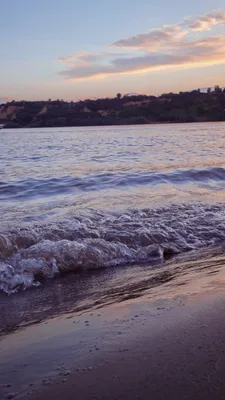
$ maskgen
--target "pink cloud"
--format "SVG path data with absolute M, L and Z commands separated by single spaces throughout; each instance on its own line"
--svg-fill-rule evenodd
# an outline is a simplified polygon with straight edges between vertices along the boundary
M 146 33 L 139 34 L 135 36 L 120 40 L 112 44 L 112 47 L 133 48 L 143 49 L 148 50 L 156 50 L 163 47 L 168 45 L 168 43 L 172 43 L 182 39 L 187 34 L 187 30 L 183 30 L 180 26 L 176 25 L 167 25 L 157 29 L 153 29 Z
M 195 19 L 193 19 L 189 26 L 189 28 L 193 31 L 205 31 L 210 30 L 213 26 L 225 24 L 225 11 L 219 10 L 221 11 L 213 11 L 210 13 L 202 15 L 199 17 Z
M 58 74 L 68 80 L 97 79 L 95 78 L 124 74 L 130 75 L 132 74 L 149 73 L 153 71 L 169 68 L 188 68 L 219 64 L 225 63 L 225 36 L 221 35 L 215 35 L 198 38 L 194 38 L 195 31 L 201 31 L 222 23 L 225 21 L 225 11 L 215 11 L 208 14 L 202 15 L 197 18 L 191 19 L 186 19 L 179 24 L 175 25 L 165 25 L 161 28 L 153 29 L 146 33 L 141 33 L 134 36 L 118 40 L 108 47 L 114 47 L 116 51 L 112 51 L 107 49 L 100 52 L 93 53 L 83 52 L 70 56 L 60 58 L 60 61 L 66 63 L 66 68 Z

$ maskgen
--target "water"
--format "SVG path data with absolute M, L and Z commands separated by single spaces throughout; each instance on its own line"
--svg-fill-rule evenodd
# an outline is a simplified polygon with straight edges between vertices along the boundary
M 167 260 L 180 255 L 197 253 L 203 249 L 219 249 L 222 254 L 225 237 L 225 123 L 208 123 L 202 124 L 160 125 L 111 127 L 1 130 L 0 177 L 0 198 L 1 216 L 0 239 L 0 289 L 1 293 L 20 295 L 22 289 L 29 289 L 33 293 L 41 293 L 43 287 L 48 288 L 49 279 L 56 277 L 51 283 L 52 287 L 65 279 L 70 292 L 83 273 L 83 280 L 89 283 L 93 276 L 93 270 L 101 270 L 105 278 L 95 278 L 94 293 L 100 293 L 100 281 L 112 285 L 112 278 L 107 271 L 119 268 L 119 282 L 116 287 L 121 287 L 140 270 L 149 277 L 161 276 L 163 268 L 169 271 L 171 264 Z M 73 273 L 64 278 L 63 273 Z

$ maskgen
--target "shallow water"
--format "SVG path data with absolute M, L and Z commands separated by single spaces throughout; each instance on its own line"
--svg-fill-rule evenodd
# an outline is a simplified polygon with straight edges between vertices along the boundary
M 136 265 L 148 265 L 148 271 L 157 266 L 158 274 L 165 266 L 165 261 L 172 256 L 209 247 L 221 248 L 225 238 L 225 164 L 224 160 L 225 140 L 225 123 L 208 123 L 202 124 L 161 125 L 113 127 L 1 130 L 0 179 L 0 204 L 1 210 L 0 245 L 1 256 L 0 269 L 0 291 L 11 294 L 32 286 L 40 286 L 35 293 L 45 285 L 44 280 L 66 272 L 87 271 L 100 268 L 124 266 L 124 273 L 120 273 L 120 282 L 127 279 L 126 271 Z M 98 293 L 98 282 L 94 291 Z

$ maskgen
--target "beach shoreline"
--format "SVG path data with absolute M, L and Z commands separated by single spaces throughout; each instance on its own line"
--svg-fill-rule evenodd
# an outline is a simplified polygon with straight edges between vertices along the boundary
M 49 399 L 166 399 L 224 399 L 224 378 L 225 232 L 225 170 L 224 166 L 225 124 L 208 124 L 153 126 L 130 126 L 101 128 L 55 128 L 1 131 L 2 155 L 1 206 L 4 214 L 0 234 L 1 259 L 0 274 L 0 399 L 11 398 L 28 400 Z
M 11 395 L 16 398 L 29 400 L 46 399 L 69 399 L 78 398 L 91 399 L 96 398 L 103 399 L 163 399 L 168 396 L 172 398 L 197 399 L 223 399 L 225 387 L 224 377 L 225 367 L 224 307 L 225 303 L 224 291 L 220 290 L 189 296 L 179 296 L 169 299 L 150 301 L 146 298 L 126 302 L 79 315 L 65 315 L 24 329 L 2 338 L 0 343 L 1 351 L 0 372 L 2 379 L 0 390 L 0 399 Z

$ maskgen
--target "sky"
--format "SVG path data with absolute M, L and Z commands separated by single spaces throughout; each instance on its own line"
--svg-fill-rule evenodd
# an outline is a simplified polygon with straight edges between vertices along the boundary
M 171 91 L 176 92 L 208 87 L 216 85 L 225 86 L 225 0 L 200 0 L 196 1 L 176 0 L 82 0 L 0 0 L 1 19 L 0 30 L 0 102 L 11 100 L 32 100 L 63 99 L 68 101 L 91 98 L 113 97 L 117 94 L 140 93 L 156 95 Z

